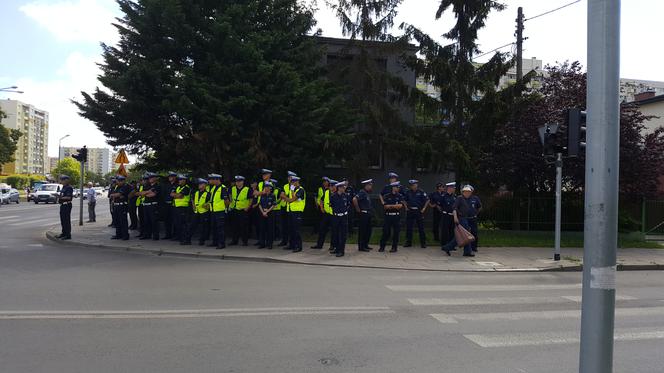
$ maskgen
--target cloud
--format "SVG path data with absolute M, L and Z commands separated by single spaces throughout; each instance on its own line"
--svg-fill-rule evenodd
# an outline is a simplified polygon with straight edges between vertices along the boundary
M 98 130 L 94 124 L 78 115 L 76 107 L 69 101 L 73 98 L 77 99 L 81 98 L 80 91 L 91 92 L 98 84 L 97 77 L 101 72 L 96 63 L 102 59 L 97 55 L 85 55 L 79 52 L 72 52 L 66 59 L 63 64 L 57 71 L 53 79 L 42 81 L 37 81 L 31 78 L 23 78 L 16 80 L 17 85 L 26 93 L 19 95 L 12 95 L 11 98 L 26 102 L 49 112 L 49 155 L 56 156 L 58 151 L 58 139 L 69 133 L 70 137 L 63 141 L 63 145 L 71 146 L 108 147 L 103 134 Z
M 114 44 L 118 39 L 117 31 L 111 23 L 115 21 L 115 17 L 119 15 L 119 10 L 113 0 L 80 0 L 76 1 L 64 1 L 47 3 L 43 1 L 34 1 L 20 7 L 19 10 L 50 32 L 59 42 L 88 42 Z

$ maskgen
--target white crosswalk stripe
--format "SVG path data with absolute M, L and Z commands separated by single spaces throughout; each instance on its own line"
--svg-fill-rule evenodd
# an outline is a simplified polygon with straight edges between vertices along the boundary
M 393 291 L 400 292 L 483 292 L 506 291 L 530 291 L 553 290 L 558 290 L 581 289 L 582 285 L 580 284 L 542 284 L 540 285 L 386 285 L 387 288 Z
M 512 297 L 490 298 L 409 298 L 408 300 L 411 304 L 419 306 L 448 306 L 471 305 L 499 305 L 522 304 L 555 304 L 568 303 L 572 302 L 577 303 L 581 303 L 581 296 L 561 296 L 557 297 Z M 616 296 L 616 300 L 633 300 L 636 298 L 629 296 Z
M 444 323 L 454 323 L 460 320 L 467 321 L 483 321 L 506 320 L 512 321 L 541 319 L 545 320 L 564 319 L 569 318 L 576 319 L 581 317 L 581 310 L 554 310 L 552 311 L 536 311 L 514 312 L 476 313 L 454 314 L 431 314 L 431 316 Z M 644 307 L 642 308 L 616 308 L 616 317 L 658 316 L 664 316 L 664 307 Z
M 522 333 L 508 334 L 467 334 L 463 337 L 482 347 L 488 348 L 505 347 L 528 346 L 533 346 L 580 343 L 579 331 L 571 331 L 567 332 Z M 664 339 L 664 330 L 660 329 L 656 330 L 640 328 L 632 329 L 619 329 L 614 332 L 614 340 L 619 341 L 626 341 L 649 340 Z

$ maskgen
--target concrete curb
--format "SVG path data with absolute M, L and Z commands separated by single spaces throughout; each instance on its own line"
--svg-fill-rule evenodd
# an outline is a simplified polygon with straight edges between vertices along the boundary
M 47 239 L 58 244 L 62 245 L 66 244 L 81 247 L 91 247 L 109 250 L 131 252 L 148 255 L 224 260 L 270 263 L 307 265 L 314 266 L 374 269 L 399 270 L 430 272 L 467 272 L 496 273 L 515 272 L 519 273 L 528 272 L 578 272 L 583 270 L 583 264 L 571 266 L 555 266 L 539 268 L 538 267 L 522 268 L 485 268 L 461 269 L 408 268 L 392 266 L 340 264 L 330 263 L 313 263 L 294 260 L 289 260 L 261 257 L 217 254 L 212 254 L 197 252 L 184 252 L 167 250 L 129 247 L 122 247 L 100 244 L 84 243 L 71 240 L 63 241 L 56 238 L 54 233 L 46 230 L 45 235 Z M 664 265 L 655 263 L 650 264 L 617 264 L 617 271 L 661 270 L 664 270 Z

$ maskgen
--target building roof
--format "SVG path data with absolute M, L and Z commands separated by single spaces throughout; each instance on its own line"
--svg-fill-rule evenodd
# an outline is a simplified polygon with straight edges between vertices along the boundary
M 664 95 L 660 95 L 656 96 L 633 102 L 634 103 L 640 105 L 649 104 L 653 103 L 660 102 L 664 101 Z

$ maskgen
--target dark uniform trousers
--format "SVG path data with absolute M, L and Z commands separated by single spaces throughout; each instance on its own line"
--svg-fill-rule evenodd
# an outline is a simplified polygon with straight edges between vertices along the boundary
M 290 227 L 290 214 L 292 214 L 284 209 L 286 208 L 282 208 L 281 213 L 281 240 L 279 244 L 280 246 L 289 245 Z
M 212 244 L 218 247 L 225 246 L 225 229 L 226 211 L 219 211 L 217 212 L 211 212 L 212 228 Z
M 137 211 L 136 200 L 131 198 L 128 206 L 128 210 L 130 222 L 129 229 L 137 229 L 138 227 L 138 220 Z
M 139 237 L 143 237 L 145 234 L 145 214 L 144 207 L 142 204 L 137 207 L 138 215 L 138 223 Z
M 399 240 L 400 228 L 400 213 L 386 213 L 384 217 L 385 219 L 383 226 L 383 230 L 381 239 L 380 244 L 380 248 L 384 249 L 390 236 L 392 236 L 392 249 L 397 249 L 398 244 Z
M 442 215 L 443 215 L 441 211 L 436 207 L 435 207 L 431 210 L 433 210 L 433 226 L 432 228 L 434 241 L 438 242 L 440 239 L 441 223 Z
M 201 245 L 205 243 L 209 235 L 210 219 L 210 215 L 209 211 L 204 213 L 194 213 L 188 238 L 186 242 L 191 242 L 191 238 L 198 232 L 199 239 L 198 241 Z
M 331 221 L 331 215 L 327 213 L 321 213 L 319 226 L 318 230 L 318 234 L 317 247 L 323 247 L 327 234 L 330 229 Z
M 440 241 L 442 245 L 448 243 L 454 236 L 454 230 L 455 226 L 453 216 L 445 212 L 441 212 L 442 216 L 441 215 L 440 230 Z
M 358 234 L 358 246 L 360 249 L 364 249 L 368 248 L 372 231 L 372 219 L 371 212 L 363 210 L 359 213 Z
M 182 207 L 175 207 L 175 212 L 174 216 L 175 226 L 177 228 L 174 232 L 175 236 L 181 243 L 185 243 L 189 239 L 190 217 L 190 211 L 191 211 L 189 207 L 184 206 Z
M 260 246 L 263 246 L 271 249 L 273 247 L 275 224 L 275 215 L 271 211 L 266 218 L 261 214 L 260 218 L 259 243 Z
M 342 216 L 336 215 L 332 215 L 331 217 L 333 240 L 335 243 L 334 247 L 337 254 L 345 254 L 345 246 L 347 238 L 348 232 L 348 213 Z
M 290 241 L 290 248 L 294 250 L 302 248 L 302 242 L 301 238 L 300 231 L 302 220 L 302 212 L 294 212 L 292 211 L 288 213 L 289 219 L 289 224 L 290 232 L 289 237 Z
M 62 230 L 61 233 L 63 237 L 71 237 L 71 214 L 72 206 L 71 202 L 63 202 L 60 206 L 59 212 Z
M 478 224 L 477 217 L 473 217 L 471 218 L 467 218 L 468 222 L 468 227 L 470 232 L 475 238 L 475 240 L 471 242 L 471 250 L 477 252 L 477 247 L 479 238 L 478 235 Z
M 412 245 L 413 227 L 415 223 L 417 224 L 420 241 L 420 245 L 424 246 L 426 243 L 426 237 L 424 227 L 424 222 L 423 215 L 419 209 L 409 208 L 407 212 L 406 229 L 406 245 Z
M 283 213 L 282 210 L 274 210 L 270 213 L 273 215 L 274 219 L 274 238 L 275 240 L 280 239 L 282 235 L 280 226 L 282 213 Z
M 126 202 L 114 202 L 113 206 L 115 222 L 115 227 L 116 231 L 115 236 L 121 239 L 129 239 L 128 220 L 128 206 Z
M 249 214 L 250 212 L 242 210 L 233 209 L 231 212 L 232 238 L 231 244 L 237 244 L 240 238 L 245 246 L 248 242 L 249 226 Z
M 165 234 L 164 239 L 169 239 L 173 237 L 175 207 L 173 206 L 171 201 L 166 201 L 167 206 L 163 209 L 165 216 L 163 218 Z
M 111 222 L 111 226 L 114 227 L 116 226 L 116 222 L 114 212 L 114 204 L 113 200 L 109 198 L 109 208 L 112 220 Z M 110 194 L 110 189 L 109 192 Z
M 157 239 L 159 239 L 159 231 L 158 210 L 158 205 L 156 202 L 152 202 L 152 204 L 146 203 L 143 208 L 144 222 L 143 237 Z
M 451 240 L 443 246 L 443 250 L 450 250 L 454 249 L 457 245 L 456 238 L 453 236 Z M 459 224 L 467 230 L 472 231 L 469 224 L 469 220 L 467 218 L 461 217 L 459 219 Z M 471 244 L 467 244 L 469 245 L 464 246 L 464 255 L 472 254 L 472 249 Z

